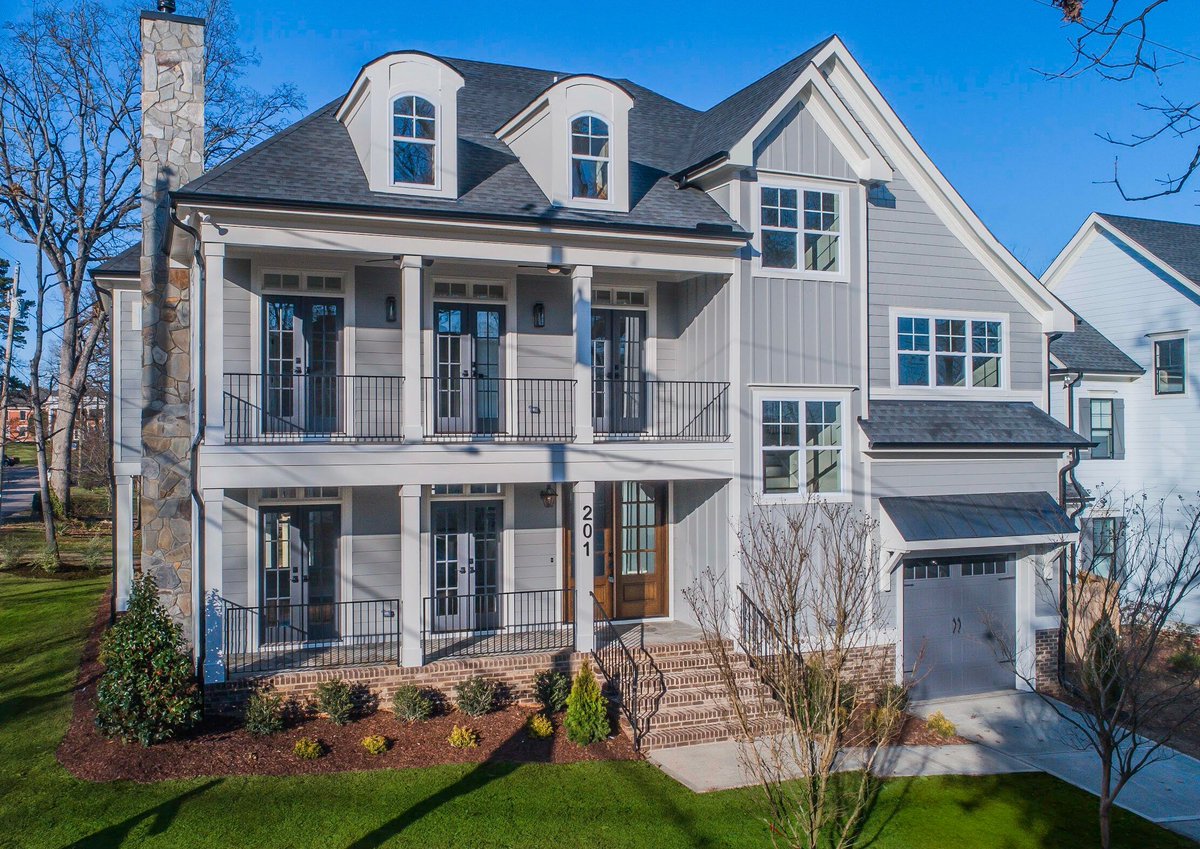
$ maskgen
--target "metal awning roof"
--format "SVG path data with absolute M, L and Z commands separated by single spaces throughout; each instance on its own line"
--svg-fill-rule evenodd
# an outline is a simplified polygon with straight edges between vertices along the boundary
M 1059 504 L 1046 491 L 879 498 L 886 515 L 884 542 L 886 548 L 909 550 L 1016 544 L 1059 543 L 1077 534 L 1078 530 Z

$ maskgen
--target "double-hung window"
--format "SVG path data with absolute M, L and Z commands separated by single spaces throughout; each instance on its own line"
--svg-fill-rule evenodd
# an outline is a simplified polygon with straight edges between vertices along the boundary
M 761 263 L 764 268 L 792 269 L 835 274 L 840 273 L 841 195 L 837 192 L 788 188 L 762 187 L 760 195 Z
M 1154 390 L 1156 395 L 1169 395 L 1184 394 L 1186 387 L 1186 340 L 1184 337 L 1154 340 Z
M 571 121 L 571 163 L 572 197 L 577 199 L 594 200 L 605 200 L 609 199 L 610 133 L 608 124 L 598 116 L 583 115 Z
M 1090 520 L 1091 544 L 1091 572 L 1099 577 L 1110 578 L 1116 577 L 1120 565 L 1118 561 L 1121 527 L 1121 519 L 1117 517 L 1098 517 Z
M 1002 325 L 1001 321 L 948 317 L 898 316 L 896 328 L 896 375 L 899 386 L 917 386 L 999 388 L 1002 383 Z
M 770 495 L 839 494 L 843 492 L 843 460 L 844 438 L 842 401 L 833 400 L 767 399 L 761 402 L 761 452 L 763 493 Z
M 1114 455 L 1114 440 L 1116 424 L 1114 414 L 1114 403 L 1112 399 L 1089 399 L 1089 427 L 1090 437 L 1096 444 L 1091 450 L 1091 459 L 1112 459 Z

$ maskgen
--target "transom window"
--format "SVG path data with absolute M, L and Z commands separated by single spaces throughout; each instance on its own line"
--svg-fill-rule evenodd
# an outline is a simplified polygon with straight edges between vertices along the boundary
M 593 289 L 592 296 L 593 304 L 628 306 L 647 306 L 647 296 L 645 291 L 633 290 L 623 290 Z
M 1161 339 L 1154 342 L 1155 395 L 1165 395 L 1184 394 L 1186 387 L 1185 379 L 1186 373 L 1186 340 L 1182 337 L 1167 339 Z
M 478 300 L 505 300 L 506 292 L 504 284 L 486 283 L 473 283 L 441 280 L 434 283 L 434 297 L 444 297 L 467 298 Z
M 837 494 L 842 492 L 842 460 L 843 448 L 842 403 L 837 401 L 791 399 L 787 400 L 764 400 L 761 407 L 762 423 L 762 470 L 763 492 L 769 494 Z
M 996 388 L 1001 387 L 1002 347 L 1002 321 L 902 316 L 897 319 L 896 335 L 897 379 L 900 386 L 922 386 Z
M 340 498 L 340 491 L 338 487 L 282 487 L 278 488 L 265 488 L 260 491 L 260 502 L 273 501 L 301 501 L 324 500 L 336 500 Z
M 1089 399 L 1089 416 L 1090 436 L 1093 441 L 1097 443 L 1091 450 L 1091 459 L 1109 459 L 1113 457 L 1114 428 L 1114 404 L 1112 399 Z
M 433 495 L 497 495 L 501 493 L 500 484 L 436 484 L 431 487 Z
M 436 118 L 434 105 L 423 98 L 413 95 L 405 95 L 393 101 L 393 182 L 407 184 L 431 185 L 435 184 L 436 150 Z
M 961 568 L 963 577 L 969 577 L 993 575 L 1003 575 L 1008 573 L 1008 559 L 980 559 L 963 562 Z
M 762 248 L 762 263 L 763 267 L 834 273 L 840 272 L 840 194 L 836 192 L 763 187 L 761 191 L 760 216 Z
M 905 563 L 904 568 L 904 580 L 920 580 L 946 578 L 950 578 L 950 569 L 949 564 L 932 560 L 924 560 Z
M 609 196 L 610 134 L 608 124 L 599 117 L 586 115 L 575 118 L 571 123 L 571 144 L 572 198 L 606 200 Z

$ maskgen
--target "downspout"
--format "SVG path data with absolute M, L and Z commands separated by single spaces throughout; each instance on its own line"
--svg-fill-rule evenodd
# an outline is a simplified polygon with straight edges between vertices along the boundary
M 1066 592 L 1068 585 L 1068 578 L 1073 577 L 1076 554 L 1076 544 L 1069 544 L 1059 557 L 1059 602 L 1060 624 L 1057 643 L 1056 673 L 1059 685 L 1069 690 L 1071 685 L 1065 680 L 1066 625 L 1069 614 Z M 1065 512 L 1067 508 L 1067 491 L 1068 479 L 1079 495 L 1078 507 L 1067 515 L 1073 524 L 1086 507 L 1086 501 L 1083 495 L 1083 489 L 1074 473 L 1081 461 L 1081 449 L 1077 447 L 1071 450 L 1071 459 L 1060 472 L 1060 503 Z M 1068 427 L 1075 432 L 1075 389 L 1084 377 L 1083 371 L 1078 369 L 1065 372 L 1068 377 L 1065 384 Z
M 193 615 L 198 617 L 196 632 L 196 669 L 202 708 L 204 700 L 204 682 L 206 651 L 206 613 L 204 592 L 205 580 L 205 517 L 203 501 L 198 486 L 198 448 L 202 441 L 206 423 L 206 377 L 202 359 L 197 369 L 196 426 L 189 455 L 193 515 L 196 519 L 198 529 L 193 560 L 193 576 L 194 586 Z M 206 269 L 199 230 L 179 220 L 173 202 L 170 209 L 171 222 L 193 238 L 195 260 L 197 271 L 197 296 L 193 315 L 197 328 L 198 350 L 194 353 L 201 357 L 205 340 L 205 305 Z

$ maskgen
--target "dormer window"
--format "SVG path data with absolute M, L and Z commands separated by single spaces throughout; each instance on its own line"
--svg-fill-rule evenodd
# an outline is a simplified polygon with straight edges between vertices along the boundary
M 434 185 L 436 179 L 436 119 L 434 106 L 426 99 L 413 95 L 405 95 L 395 99 L 393 103 L 393 181 L 398 184 Z
M 578 199 L 609 200 L 610 136 L 608 123 L 598 117 L 585 115 L 575 118 L 571 123 L 571 151 L 572 197 Z

